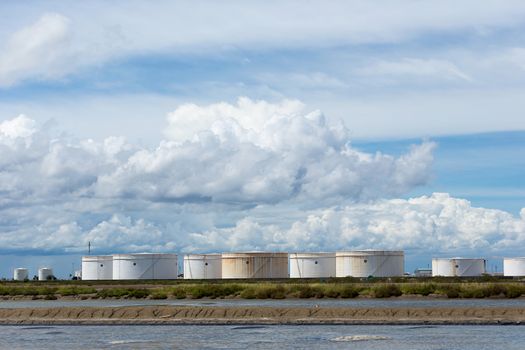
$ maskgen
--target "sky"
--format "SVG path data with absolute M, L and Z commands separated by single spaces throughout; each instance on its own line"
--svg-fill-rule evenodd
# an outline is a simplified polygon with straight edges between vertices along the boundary
M 329 1 L 223 1 L 116 1 L 108 2 L 25 1 L 0 3 L 0 276 L 11 278 L 13 268 L 52 266 L 59 277 L 66 277 L 78 267 L 90 241 L 93 253 L 158 252 L 180 253 L 264 250 L 297 252 L 363 249 L 405 249 L 407 271 L 428 266 L 431 256 L 487 257 L 490 270 L 501 269 L 501 257 L 525 255 L 525 7 L 522 1 Z

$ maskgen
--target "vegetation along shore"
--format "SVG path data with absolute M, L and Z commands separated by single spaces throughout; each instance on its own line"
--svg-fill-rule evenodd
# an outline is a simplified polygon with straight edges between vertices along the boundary
M 41 299 L 54 300 L 62 298 L 76 298 L 85 300 L 110 298 L 165 299 L 235 298 L 248 299 L 324 298 L 383 298 L 407 296 L 439 297 L 444 298 L 514 298 L 525 297 L 525 282 L 508 280 L 438 279 L 422 281 L 407 280 L 389 281 L 384 279 L 372 280 L 335 280 L 296 281 L 292 282 L 274 281 L 220 281 L 215 282 L 205 281 L 200 282 L 162 281 L 99 281 L 95 282 L 81 281 L 28 282 L 4 282 L 0 284 L 0 299 L 6 300 L 21 299 Z

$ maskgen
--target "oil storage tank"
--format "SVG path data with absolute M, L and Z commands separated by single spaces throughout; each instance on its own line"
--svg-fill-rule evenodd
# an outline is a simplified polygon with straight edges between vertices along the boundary
M 288 278 L 288 253 L 262 252 L 246 252 L 242 253 L 222 253 L 222 279 L 259 279 L 284 278 Z
M 404 251 L 363 250 L 358 251 L 346 251 L 336 252 L 336 277 L 346 277 L 350 276 L 355 277 L 391 277 L 404 275 Z
M 152 279 L 176 279 L 178 274 L 178 268 L 177 255 L 175 254 L 147 253 L 140 253 L 136 254 L 117 254 L 113 255 L 113 280 L 129 280 Z
M 290 274 L 290 278 L 316 278 L 335 277 L 336 273 L 336 257 L 335 253 L 326 253 L 290 253 L 289 258 Z
M 504 276 L 525 276 L 525 257 L 515 257 L 513 258 L 504 258 L 503 263 L 503 268 Z
M 45 281 L 53 278 L 53 271 L 51 268 L 43 267 L 45 268 L 40 268 L 38 271 L 38 280 L 41 281 Z
M 27 280 L 29 275 L 28 270 L 27 268 L 16 268 L 15 270 L 14 268 L 13 279 L 13 280 L 18 281 L 23 281 Z
M 455 258 L 432 258 L 432 276 L 457 277 L 469 277 L 480 276 L 486 272 L 486 260 L 479 258 L 462 258 L 459 257 Z
M 184 271 L 184 279 L 220 279 L 222 276 L 222 254 L 188 254 L 183 257 Z
M 110 255 L 104 255 L 100 256 L 83 256 L 82 259 L 82 268 L 81 268 L 83 280 L 111 280 L 113 277 L 113 257 Z

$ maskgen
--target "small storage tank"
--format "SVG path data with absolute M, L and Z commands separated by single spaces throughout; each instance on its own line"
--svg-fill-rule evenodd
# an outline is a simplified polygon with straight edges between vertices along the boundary
M 362 251 L 348 251 L 336 252 L 336 277 L 367 277 L 371 276 L 376 277 L 391 277 L 404 275 L 404 251 L 389 251 L 367 250 Z
M 222 254 L 189 254 L 184 256 L 183 260 L 184 266 L 184 279 L 220 279 L 222 276 Z
M 41 281 L 45 281 L 53 277 L 53 270 L 50 268 L 40 268 L 38 271 L 38 280 Z
M 432 258 L 432 276 L 457 277 L 467 277 L 480 276 L 486 272 L 486 260 L 477 258 Z
M 82 280 L 112 280 L 113 276 L 113 257 L 110 255 L 106 255 L 102 256 L 82 256 Z
M 141 253 L 137 254 L 121 254 L 113 255 L 113 280 L 128 280 L 151 279 L 177 279 L 178 271 L 177 254 L 172 254 Z
M 289 256 L 290 274 L 290 278 L 316 278 L 335 277 L 336 273 L 336 257 L 335 253 L 291 253 Z
M 244 253 L 222 253 L 222 279 L 258 279 L 281 278 L 288 278 L 288 253 L 251 252 Z
M 28 269 L 26 268 L 16 268 L 14 271 L 13 275 L 13 279 L 16 281 L 24 281 L 28 279 Z
M 525 276 L 525 257 L 516 257 L 514 258 L 504 258 L 503 263 L 503 270 L 504 276 Z

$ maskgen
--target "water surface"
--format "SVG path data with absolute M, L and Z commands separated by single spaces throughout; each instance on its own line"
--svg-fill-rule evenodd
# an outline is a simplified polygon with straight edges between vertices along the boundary
M 513 350 L 522 349 L 525 342 L 525 326 L 359 326 L 327 325 L 296 326 L 0 326 L 0 348 L 19 349 L 159 349 L 261 349 L 365 349 L 388 350 L 437 349 L 488 350 L 500 349 Z

